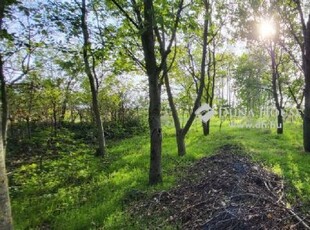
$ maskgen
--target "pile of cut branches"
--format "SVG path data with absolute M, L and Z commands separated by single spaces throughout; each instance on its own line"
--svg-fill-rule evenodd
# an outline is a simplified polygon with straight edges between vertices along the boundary
M 274 174 L 262 167 L 261 165 L 253 163 L 248 155 L 240 154 L 243 150 L 234 145 L 226 145 L 219 149 L 216 154 L 210 157 L 202 159 L 193 165 L 177 187 L 170 191 L 165 191 L 154 195 L 152 199 L 137 206 L 135 212 L 143 212 L 145 216 L 166 216 L 165 221 L 162 222 L 160 226 L 153 226 L 150 224 L 149 228 L 165 228 L 165 226 L 173 226 L 183 229 L 239 229 L 309 229 L 310 221 L 296 212 L 285 200 L 285 188 L 283 180 L 280 176 Z

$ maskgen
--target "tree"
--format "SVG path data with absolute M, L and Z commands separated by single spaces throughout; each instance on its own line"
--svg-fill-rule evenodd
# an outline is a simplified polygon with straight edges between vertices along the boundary
M 141 3 L 134 0 L 129 4 L 122 5 L 119 1 L 112 0 L 113 3 L 124 16 L 126 20 L 126 23 L 130 23 L 130 31 L 139 36 L 143 52 L 143 57 L 144 61 L 140 61 L 138 56 L 130 55 L 139 65 L 143 67 L 148 77 L 149 93 L 149 110 L 148 114 L 150 138 L 150 160 L 149 183 L 151 185 L 162 182 L 161 156 L 162 148 L 162 133 L 160 113 L 161 113 L 161 86 L 160 75 L 164 68 L 168 56 L 171 51 L 172 44 L 175 38 L 176 30 L 178 26 L 181 12 L 183 8 L 183 0 L 180 1 L 177 5 L 177 12 L 174 14 L 169 13 L 168 8 L 169 4 L 175 5 L 172 2 L 166 1 L 161 2 L 161 6 L 154 6 L 153 0 L 146 0 Z M 170 38 L 161 39 L 158 28 L 161 28 L 162 22 L 167 19 L 173 21 Z M 166 10 L 171 17 L 164 17 L 160 12 Z M 159 52 L 160 57 L 157 56 Z
M 219 71 L 218 62 L 222 62 L 222 64 L 225 60 L 224 59 L 225 54 L 220 55 L 223 57 L 216 56 L 216 50 L 219 45 L 220 44 L 216 44 L 216 39 L 214 36 L 211 41 L 212 45 L 211 48 L 209 45 L 208 71 L 207 69 L 207 83 L 205 89 L 204 96 L 204 100 L 212 109 L 215 96 L 215 92 L 216 76 L 220 71 Z M 210 134 L 210 125 L 211 119 L 210 119 L 206 122 L 208 123 L 202 122 L 203 130 L 203 134 L 206 136 Z
M 0 229 L 13 229 L 11 209 L 10 202 L 7 176 L 5 162 L 5 146 L 7 127 L 7 121 L 8 113 L 7 104 L 6 85 L 3 66 L 4 68 L 3 56 L 0 52 L 0 73 L 1 105 L 2 103 L 0 118 L 0 131 L 1 129 L 0 136 Z M 4 27 L 3 21 L 5 16 L 5 11 L 9 5 L 14 4 L 16 1 L 2 1 L 0 4 L 0 42 L 6 37 L 10 36 L 7 31 Z
M 108 40 L 104 33 L 107 26 L 104 20 L 100 21 L 97 7 L 101 6 L 99 1 L 89 1 L 84 0 L 80 1 L 69 2 L 49 1 L 45 7 L 49 9 L 47 18 L 50 19 L 50 27 L 57 28 L 57 32 L 62 35 L 62 39 L 57 39 L 54 33 L 51 40 L 55 48 L 63 52 L 82 56 L 84 72 L 88 79 L 91 96 L 91 108 L 93 116 L 93 123 L 95 127 L 98 144 L 96 155 L 100 156 L 104 156 L 106 151 L 105 146 L 105 138 L 103 125 L 99 107 L 98 94 L 102 75 L 99 74 L 98 66 L 106 61 L 109 49 L 107 48 Z M 106 12 L 104 8 L 100 12 L 100 17 L 101 19 Z M 63 104 L 63 109 L 65 109 L 66 100 Z M 79 71 L 79 66 L 74 67 Z M 72 84 L 68 81 L 69 86 Z M 74 63 L 74 65 L 78 65 L 78 63 Z M 67 43 L 64 45 L 64 41 Z
M 44 46 L 43 40 L 46 38 L 46 34 L 40 31 L 44 25 L 36 21 L 32 20 L 36 13 L 36 9 L 24 6 L 18 1 L 7 1 L 6 18 L 6 23 L 2 23 L 1 27 L 1 39 L 3 39 L 2 47 L 3 49 L 0 55 L 2 70 L 7 70 L 0 75 L 1 88 L 2 116 L 3 123 L 2 130 L 4 141 L 4 147 L 6 147 L 6 140 L 8 124 L 9 110 L 9 101 L 7 94 L 8 87 L 12 86 L 19 83 L 24 78 L 33 70 L 31 59 L 33 54 L 38 50 Z M 14 15 L 19 15 L 18 19 Z
M 292 97 L 296 104 L 298 110 L 300 110 L 300 102 L 298 101 L 298 97 L 293 91 L 291 85 L 296 85 L 294 81 L 300 81 L 293 75 L 298 75 L 298 71 L 293 74 L 288 75 L 285 65 L 287 66 L 293 62 L 299 66 L 298 61 L 299 58 L 295 56 L 294 44 L 293 43 L 290 34 L 292 33 L 291 28 L 296 26 L 295 20 L 296 12 L 292 13 L 289 9 L 290 1 L 279 1 L 269 0 L 264 5 L 261 1 L 245 2 L 239 2 L 239 23 L 245 22 L 247 26 L 240 27 L 239 32 L 252 46 L 257 46 L 264 47 L 268 53 L 270 61 L 271 90 L 275 107 L 278 113 L 277 118 L 277 133 L 282 135 L 284 122 L 283 113 L 286 98 Z M 252 19 L 247 20 L 247 17 L 253 12 L 257 12 Z M 299 38 L 299 35 L 295 34 L 294 38 Z M 285 50 L 289 54 L 287 55 L 283 55 Z M 287 59 L 288 56 L 291 56 L 291 60 Z
M 249 52 L 249 54 L 244 54 L 239 57 L 236 62 L 236 67 L 233 72 L 234 80 L 235 80 L 234 85 L 237 91 L 237 94 L 240 100 L 240 105 L 246 108 L 248 111 L 251 110 L 255 111 L 264 106 L 264 105 L 268 99 L 268 95 L 270 90 L 270 86 L 268 80 L 267 74 L 268 70 L 266 66 L 267 66 L 267 61 L 263 54 L 256 49 Z M 268 91 L 264 90 L 267 89 Z
M 304 112 L 300 111 L 303 117 L 303 137 L 304 149 L 306 152 L 310 152 L 310 20 L 309 5 L 306 4 L 306 1 L 296 0 L 292 0 L 288 1 L 276 1 L 277 6 L 277 10 L 279 11 L 281 18 L 284 23 L 287 33 L 286 38 L 281 44 L 285 49 L 292 59 L 296 66 L 300 68 L 303 74 L 304 78 Z M 296 54 L 295 50 L 291 49 L 292 45 L 289 42 L 294 41 L 297 46 L 299 50 L 299 54 Z M 294 100 L 297 104 L 297 108 L 300 109 L 301 102 L 298 103 L 296 96 L 293 96 Z M 292 94 L 294 92 L 291 90 Z
M 4 149 L 2 133 L 1 132 L 0 145 L 0 229 L 13 229 L 12 219 L 10 201 L 9 195 L 8 184 L 6 169 L 5 162 L 5 149 Z M 2 126 L 2 121 L 1 119 L 0 126 Z
M 63 88 L 63 92 L 61 110 L 61 114 L 59 118 L 59 122 L 60 124 L 64 123 L 69 101 L 70 101 L 71 92 L 74 84 L 76 81 L 78 76 L 84 71 L 82 62 L 83 62 L 79 56 L 80 55 L 74 54 L 76 55 L 70 56 L 64 55 L 64 56 L 55 60 L 55 61 L 60 68 L 66 73 L 67 77 L 62 79 L 64 81 L 65 85 Z
M 176 138 L 178 150 L 178 156 L 182 156 L 186 154 L 185 137 L 189 130 L 194 120 L 195 116 L 195 112 L 198 108 L 201 103 L 201 100 L 205 86 L 206 67 L 207 57 L 207 50 L 208 40 L 209 26 L 210 10 L 211 12 L 210 4 L 209 0 L 203 1 L 204 7 L 204 20 L 203 24 L 202 49 L 200 68 L 200 77 L 194 76 L 193 75 L 194 81 L 198 81 L 199 78 L 199 86 L 196 87 L 197 92 L 197 96 L 194 103 L 192 110 L 188 119 L 184 127 L 182 129 L 177 109 L 175 105 L 171 88 L 168 76 L 167 66 L 165 64 L 166 72 L 164 68 L 164 79 L 168 97 L 169 105 L 171 110 L 175 128 L 176 132 Z
M 87 20 L 87 10 L 85 0 L 82 0 L 81 11 L 81 27 L 82 29 L 84 42 L 83 47 L 83 57 L 85 68 L 85 72 L 89 80 L 92 96 L 92 106 L 94 114 L 95 121 L 97 128 L 97 135 L 99 147 L 98 150 L 97 155 L 102 156 L 106 155 L 105 154 L 105 140 L 103 126 L 100 115 L 100 113 L 98 101 L 98 86 L 99 88 L 96 78 L 96 73 L 94 67 L 94 65 L 92 69 L 90 63 L 90 59 L 92 59 L 93 63 L 95 62 L 92 53 L 91 49 L 92 49 L 90 40 L 88 27 Z
M 279 134 L 283 134 L 284 125 L 283 118 L 282 110 L 284 109 L 283 101 L 282 84 L 280 77 L 279 68 L 279 62 L 277 62 L 277 58 L 276 56 L 277 54 L 276 45 L 275 43 L 271 43 L 269 49 L 269 51 L 271 59 L 272 81 L 272 90 L 273 96 L 275 103 L 276 108 L 278 112 L 277 119 L 277 133 Z
M 302 34 L 301 39 L 297 36 L 296 32 L 292 31 L 295 35 L 296 42 L 299 44 L 302 58 L 302 64 L 304 75 L 305 82 L 305 86 L 304 90 L 305 94 L 304 99 L 305 99 L 304 106 L 303 129 L 303 135 L 304 149 L 306 152 L 310 152 L 310 12 L 308 15 L 308 19 L 306 19 L 303 10 L 300 0 L 294 0 L 296 4 L 300 19 L 300 22 L 302 30 Z

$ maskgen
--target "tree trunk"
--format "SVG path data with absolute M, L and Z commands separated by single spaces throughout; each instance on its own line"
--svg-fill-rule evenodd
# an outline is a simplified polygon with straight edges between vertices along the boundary
M 26 119 L 27 131 L 27 136 L 30 141 L 31 138 L 31 125 L 29 116 L 28 115 Z
M 1 93 L 1 106 L 2 112 L 1 116 L 2 124 L 1 132 L 4 149 L 6 149 L 6 139 L 7 135 L 8 117 L 8 103 L 7 96 L 6 83 L 3 70 L 3 63 L 1 53 L 0 56 L 0 81 L 1 87 L 0 85 Z
M 154 22 L 153 0 L 144 0 L 144 29 L 141 35 L 142 44 L 143 48 L 147 74 L 148 75 L 149 91 L 149 120 L 150 142 L 150 161 L 149 180 L 149 184 L 152 185 L 162 182 L 161 156 L 162 148 L 162 134 L 160 113 L 161 111 L 161 87 L 159 83 L 159 72 L 157 68 L 156 58 L 155 53 L 155 44 L 153 28 Z
M 204 123 L 202 123 L 203 127 L 203 132 L 204 136 L 206 136 L 210 134 L 210 120 L 208 120 L 207 123 L 202 122 Z
M 215 47 L 215 39 L 213 39 L 213 52 L 210 48 L 209 51 L 209 61 L 207 74 L 208 76 L 208 83 L 206 91 L 206 97 L 207 95 L 206 101 L 212 109 L 214 96 L 215 86 L 216 67 Z M 202 123 L 203 128 L 203 132 L 204 136 L 208 136 L 210 133 L 210 121 L 209 119 L 207 123 Z M 211 75 L 211 61 L 213 62 L 212 65 L 212 78 Z
M 201 104 L 201 100 L 202 96 L 205 86 L 206 66 L 207 54 L 208 37 L 209 27 L 210 7 L 210 5 L 209 0 L 204 0 L 205 13 L 204 20 L 203 42 L 202 52 L 202 56 L 200 70 L 201 70 L 200 75 L 200 85 L 197 92 L 197 97 L 194 104 L 192 113 L 191 113 L 189 118 L 187 122 L 184 127 L 183 131 L 184 135 L 186 135 L 190 128 L 195 118 L 195 112 L 199 107 Z
M 67 105 L 68 101 L 67 96 L 68 93 L 66 91 L 65 96 L 65 97 L 62 103 L 61 109 L 61 113 L 59 119 L 59 125 L 61 126 L 64 122 L 65 115 L 67 110 Z
M 1 130 L 0 135 L 0 229 L 8 230 L 13 229 L 10 203 L 8 187 L 7 176 L 5 164 L 5 146 L 7 130 L 8 111 L 7 108 L 7 99 L 5 79 L 4 77 L 3 68 L 2 56 L 0 54 L 0 73 L 1 93 L 1 97 L 2 109 L 0 127 Z
M 303 123 L 303 135 L 304 149 L 306 152 L 310 152 L 310 13 L 309 15 L 308 21 L 307 23 L 304 41 L 305 43 L 305 52 L 303 60 L 304 60 L 305 88 L 305 107 Z
M 0 143 L 0 229 L 7 230 L 13 229 L 12 222 L 11 209 L 9 195 L 8 185 L 6 169 L 5 164 L 5 150 L 3 144 L 3 138 L 1 134 Z
M 67 109 L 68 100 L 70 91 L 70 87 L 72 80 L 71 78 L 67 83 L 64 96 L 64 101 L 63 99 L 61 110 L 61 114 L 59 118 L 59 123 L 61 126 L 64 122 L 64 120 Z
M 161 120 L 160 116 L 161 106 L 161 101 L 160 103 L 161 98 L 160 91 L 158 87 L 154 87 L 154 84 L 150 83 L 150 91 L 149 98 L 150 96 L 149 116 L 150 138 L 151 143 L 150 164 L 149 180 L 149 184 L 152 185 L 162 182 L 161 157 L 162 147 L 162 137 Z M 155 81 L 150 81 L 153 82 Z
M 58 130 L 57 121 L 57 113 L 56 102 L 53 102 L 53 109 L 52 122 L 54 134 L 54 137 L 57 137 L 57 128 Z
M 167 65 L 165 62 L 163 67 L 164 75 L 164 79 L 167 92 L 169 105 L 171 110 L 175 128 L 178 153 L 179 156 L 184 156 L 186 153 L 185 140 L 185 136 L 181 127 L 181 126 L 177 110 L 173 99 L 173 95 L 171 89 L 169 81 Z
M 181 126 L 177 110 L 174 103 L 169 81 L 168 76 L 166 73 L 164 77 L 165 79 L 165 84 L 167 92 L 169 105 L 171 110 L 175 128 L 176 133 L 176 137 L 178 153 L 179 156 L 183 156 L 186 154 L 185 139 L 185 135 L 183 131 L 184 131 L 181 127 Z
M 278 111 L 279 113 L 277 117 L 277 134 L 283 134 L 283 117 L 281 111 L 282 110 Z
M 100 112 L 98 102 L 98 94 L 96 86 L 95 78 L 94 73 L 92 73 L 91 67 L 89 62 L 89 58 L 91 50 L 91 44 L 89 40 L 89 35 L 87 23 L 86 19 L 87 15 L 85 0 L 82 0 L 82 6 L 81 10 L 82 12 L 81 21 L 81 25 L 83 33 L 84 42 L 83 49 L 83 58 L 85 66 L 85 72 L 87 75 L 89 80 L 92 96 L 92 105 L 94 117 L 94 119 L 96 126 L 97 130 L 98 146 L 99 144 L 98 149 L 96 153 L 96 155 L 100 156 L 104 156 L 105 154 L 105 140 L 103 127 L 100 115 Z
M 185 136 L 183 132 L 183 129 L 181 129 L 177 131 L 176 140 L 177 140 L 178 154 L 180 156 L 184 156 L 186 153 L 185 138 Z
M 278 71 L 276 66 L 275 47 L 273 47 L 273 45 L 275 46 L 276 45 L 271 43 L 270 48 L 271 62 L 272 74 L 272 85 L 273 95 L 276 107 L 277 111 L 278 109 L 277 126 L 277 134 L 283 134 L 283 125 L 282 108 L 282 103 L 279 102 L 279 96 L 277 88 L 278 84 L 280 84 L 278 77 L 279 76 L 277 71 Z M 280 95 L 281 97 L 281 94 Z
M 305 106 L 303 122 L 303 138 L 304 148 L 305 152 L 310 152 L 310 95 L 305 95 Z M 309 105 L 306 105 L 307 104 Z
M 7 230 L 13 229 L 10 203 L 8 185 L 7 176 L 5 164 L 5 154 L 6 144 L 8 113 L 8 104 L 7 99 L 6 84 L 3 69 L 3 63 L 1 53 L 0 56 L 0 75 L 1 103 L 2 105 L 1 110 L 1 115 L 0 130 L 1 128 L 0 137 L 0 229 Z M 0 16 L 0 20 L 2 20 L 4 7 L 1 2 Z M 0 28 L 1 31 L 1 25 Z

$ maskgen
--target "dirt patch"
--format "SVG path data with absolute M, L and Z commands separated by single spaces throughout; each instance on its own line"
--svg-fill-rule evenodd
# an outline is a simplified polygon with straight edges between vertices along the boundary
M 291 207 L 289 208 L 285 200 L 285 187 L 282 178 L 266 170 L 260 165 L 256 164 L 251 161 L 250 157 L 239 153 L 243 151 L 238 146 L 230 145 L 226 145 L 219 149 L 215 155 L 207 158 L 202 159 L 193 165 L 177 187 L 170 191 L 156 194 L 151 200 L 136 207 L 137 212 L 143 211 L 145 216 L 166 216 L 166 219 L 158 226 L 148 226 L 152 229 L 157 228 L 164 228 L 168 225 L 183 229 L 203 229 L 207 230 L 216 229 L 282 229 L 307 229 L 307 224 L 309 227 L 309 220 L 297 213 Z

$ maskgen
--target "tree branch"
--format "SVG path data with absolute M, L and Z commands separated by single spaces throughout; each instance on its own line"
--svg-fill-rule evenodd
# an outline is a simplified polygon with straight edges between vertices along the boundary
M 140 25 L 134 21 L 126 11 L 116 0 L 111 0 L 116 6 L 123 14 L 136 28 L 140 30 L 141 29 L 141 25 Z

